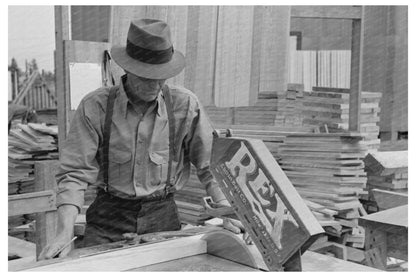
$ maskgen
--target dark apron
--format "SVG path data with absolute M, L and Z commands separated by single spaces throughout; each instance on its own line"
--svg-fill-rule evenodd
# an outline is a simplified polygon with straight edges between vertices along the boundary
M 170 231 L 179 230 L 181 226 L 176 205 L 174 201 L 173 194 L 174 188 L 170 182 L 171 166 L 175 151 L 174 144 L 175 124 L 172 109 L 172 101 L 169 89 L 166 85 L 163 89 L 168 116 L 169 128 L 169 158 L 167 182 L 165 191 L 160 195 L 160 192 L 154 195 L 149 196 L 144 199 L 125 199 L 113 196 L 108 191 L 108 155 L 113 108 L 116 94 L 116 87 L 111 87 L 109 95 L 107 105 L 103 137 L 103 160 L 104 178 L 105 188 L 99 190 L 95 201 L 91 204 L 86 213 L 86 221 L 87 223 L 84 235 L 84 247 L 122 240 L 123 233 L 135 233 L 140 234 L 163 231 Z

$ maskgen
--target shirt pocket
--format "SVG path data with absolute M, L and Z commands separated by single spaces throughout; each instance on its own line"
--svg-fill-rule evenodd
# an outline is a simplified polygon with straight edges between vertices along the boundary
M 118 185 L 127 184 L 131 183 L 132 179 L 131 174 L 131 162 L 132 156 L 131 152 L 123 151 L 116 149 L 111 150 L 110 147 L 109 156 L 109 184 L 114 185 Z
M 149 153 L 149 160 L 150 158 L 149 167 L 149 182 L 151 186 L 157 186 L 165 184 L 167 179 L 169 154 L 169 150 L 163 150 L 161 151 L 154 151 Z

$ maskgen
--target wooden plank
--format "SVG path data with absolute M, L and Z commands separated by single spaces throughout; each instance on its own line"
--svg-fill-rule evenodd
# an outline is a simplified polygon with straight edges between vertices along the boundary
M 226 107 L 247 106 L 249 99 L 251 64 L 253 21 L 254 6 L 219 6 L 217 45 L 214 92 L 215 90 L 215 104 L 220 107 Z
M 408 195 L 404 193 L 401 193 L 397 192 L 378 189 L 371 189 L 371 194 L 372 194 L 377 205 L 380 210 L 385 210 L 397 207 L 408 204 Z
M 36 256 L 38 257 L 43 248 L 54 239 L 56 234 L 57 216 L 56 208 L 55 203 L 53 203 L 55 210 L 36 214 Z M 41 161 L 35 162 L 35 181 L 34 185 L 36 191 L 52 190 L 55 198 L 57 186 L 55 177 L 59 166 L 59 162 L 52 160 L 48 160 L 46 161 Z
M 11 255 L 15 255 L 22 258 L 25 257 L 35 257 L 36 253 L 36 246 L 34 243 L 20 239 L 10 236 L 8 236 L 8 252 L 9 256 Z
M 8 215 L 12 216 L 42 212 L 52 211 L 56 210 L 56 197 L 54 191 L 48 189 L 47 191 L 28 193 L 23 194 L 9 195 L 8 203 L 8 207 L 9 211 Z
M 363 217 L 359 219 L 360 224 L 367 224 L 367 222 L 372 222 L 379 223 L 384 225 L 388 225 L 391 227 L 396 227 L 408 228 L 408 205 L 405 205 L 379 212 L 368 215 Z M 387 231 L 389 230 L 384 230 Z
M 333 19 L 362 19 L 361 9 L 360 7 L 348 6 L 292 6 L 291 13 L 291 17 L 296 18 L 312 18 Z
M 77 259 L 67 259 L 60 262 L 48 265 L 40 265 L 24 271 L 58 271 L 62 272 L 69 271 L 124 271 L 181 258 L 207 253 L 207 245 L 206 241 L 200 239 L 202 235 L 193 236 L 164 241 L 152 244 L 133 247 L 84 257 Z
M 361 122 L 360 115 L 361 100 L 362 80 L 363 57 L 364 35 L 364 15 L 365 9 L 362 5 L 361 12 L 361 19 L 353 20 L 352 27 L 352 33 L 351 56 L 351 74 L 350 83 L 349 116 L 349 131 L 359 131 Z
M 243 272 L 259 271 L 253 268 L 243 265 L 242 264 L 208 254 L 202 254 L 198 255 L 166 262 L 147 266 L 133 269 L 130 271 L 151 272 L 194 272 L 214 272 L 218 271 L 223 272 L 227 272 L 231 271 L 234 272 L 245 271 Z
M 67 70 L 65 66 L 65 62 L 64 49 L 63 41 L 69 39 L 69 12 L 67 6 L 55 6 L 55 68 L 55 83 L 57 99 L 57 114 L 59 130 L 58 138 L 59 148 L 62 149 L 62 144 L 65 140 L 67 132 L 68 124 L 67 125 L 68 110 L 67 108 L 69 104 L 68 99 L 69 99 L 66 92 L 70 89 L 67 86 L 65 75 Z
M 290 42 L 289 38 L 290 30 L 290 6 L 265 6 L 261 7 L 263 15 L 262 19 L 260 68 L 259 93 L 266 92 L 271 92 L 276 95 L 279 93 L 286 91 L 289 80 L 289 76 L 288 72 L 289 66 L 289 61 L 287 58 L 289 55 L 289 46 Z

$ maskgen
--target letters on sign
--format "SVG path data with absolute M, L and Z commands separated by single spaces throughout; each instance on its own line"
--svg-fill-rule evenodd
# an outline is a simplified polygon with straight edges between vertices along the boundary
M 250 205 L 252 210 L 257 218 L 253 218 L 255 222 L 261 221 L 265 226 L 268 233 L 272 235 L 272 238 L 279 250 L 282 248 L 281 238 L 283 223 L 284 220 L 289 220 L 297 226 L 297 223 L 288 211 L 282 200 L 281 200 L 270 181 L 264 173 L 262 169 L 258 167 L 256 161 L 243 142 L 240 142 L 240 147 L 230 160 L 221 165 L 222 169 L 229 172 L 235 179 L 241 189 L 240 198 L 245 205 Z

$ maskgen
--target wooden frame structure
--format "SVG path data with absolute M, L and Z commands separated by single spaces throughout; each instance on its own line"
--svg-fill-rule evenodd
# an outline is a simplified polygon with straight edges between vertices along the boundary
M 296 18 L 334 19 L 347 19 L 352 20 L 352 31 L 351 54 L 351 77 L 350 82 L 349 117 L 349 131 L 360 131 L 360 114 L 361 100 L 362 78 L 363 50 L 364 24 L 364 18 L 365 6 L 354 6 L 350 7 L 342 6 L 292 6 L 291 11 L 291 17 Z
M 55 237 L 57 220 L 56 205 L 56 191 L 57 187 L 55 177 L 58 166 L 58 162 L 51 160 L 35 162 L 35 188 L 36 192 L 14 195 L 10 195 L 8 198 L 8 215 L 13 216 L 27 214 L 36 213 L 36 256 L 38 256 L 43 248 Z

